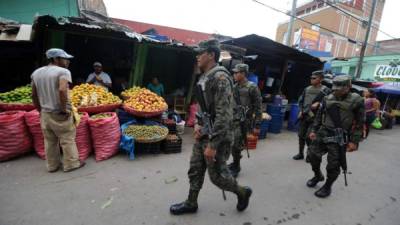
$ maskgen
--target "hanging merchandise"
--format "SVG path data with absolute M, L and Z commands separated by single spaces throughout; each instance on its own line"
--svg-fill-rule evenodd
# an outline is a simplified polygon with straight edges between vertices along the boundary
M 105 113 L 97 114 L 89 118 L 88 122 L 89 124 L 91 136 L 92 138 L 96 161 L 100 161 L 105 160 L 113 156 L 118 153 L 119 146 L 120 140 L 121 135 L 120 126 L 116 113 L 108 112 L 110 113 Z
M 25 154 L 31 150 L 32 142 L 26 125 L 24 119 L 25 111 L 8 111 L 0 113 L 0 161 L 4 161 Z

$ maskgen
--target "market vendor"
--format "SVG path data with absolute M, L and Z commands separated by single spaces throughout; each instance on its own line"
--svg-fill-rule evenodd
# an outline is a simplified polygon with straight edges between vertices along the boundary
M 164 88 L 163 84 L 159 83 L 158 78 L 156 77 L 154 77 L 151 82 L 152 83 L 148 84 L 147 89 L 148 89 L 153 92 L 159 95 L 160 96 L 164 96 L 165 92 L 164 93 Z
M 100 86 L 102 86 L 108 90 L 112 86 L 112 82 L 110 77 L 107 73 L 103 72 L 102 64 L 99 62 L 95 62 L 93 65 L 94 68 L 94 72 L 90 74 L 89 75 L 86 81 L 87 83 L 94 84 Z

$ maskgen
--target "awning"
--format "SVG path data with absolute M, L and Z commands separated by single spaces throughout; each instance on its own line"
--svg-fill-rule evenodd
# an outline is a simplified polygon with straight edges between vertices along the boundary
M 283 59 L 291 60 L 299 62 L 314 63 L 322 63 L 319 59 L 308 54 L 297 50 L 274 41 L 268 38 L 260 36 L 253 34 L 230 40 L 223 42 L 225 44 L 237 46 L 246 49 L 246 55 L 260 55 L 264 58 L 269 58 L 272 60 L 285 60 Z
M 400 95 L 400 82 L 397 82 L 393 83 L 386 83 L 381 86 L 374 88 L 374 91 L 377 93 L 384 93 L 389 94 Z

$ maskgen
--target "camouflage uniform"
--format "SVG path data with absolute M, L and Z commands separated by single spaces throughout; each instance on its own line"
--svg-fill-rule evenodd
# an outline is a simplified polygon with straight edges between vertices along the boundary
M 310 142 L 308 138 L 308 134 L 310 133 L 310 129 L 313 123 L 315 110 L 314 112 L 311 108 L 312 103 L 315 99 L 321 92 L 326 95 L 330 92 L 329 88 L 323 85 L 316 87 L 311 85 L 304 89 L 302 94 L 299 99 L 299 108 L 302 113 L 302 118 L 300 118 L 299 123 L 298 138 L 299 136 L 299 155 L 303 157 L 305 145 L 309 146 Z M 298 158 L 301 159 L 302 157 Z
M 331 140 L 334 135 L 335 124 L 327 111 L 333 104 L 337 104 L 339 107 L 341 123 L 343 129 L 349 141 L 357 145 L 362 140 L 362 136 L 364 120 L 364 115 L 365 111 L 363 98 L 357 94 L 353 93 L 349 93 L 341 98 L 336 97 L 333 93 L 324 97 L 322 104 L 317 114 L 311 129 L 311 132 L 316 133 L 317 137 L 312 143 L 309 149 L 310 153 L 309 157 L 312 168 L 316 176 L 322 177 L 320 169 L 321 161 L 324 154 L 328 153 L 327 161 L 328 161 L 326 169 L 327 173 L 327 180 L 325 186 L 329 188 L 329 196 L 330 192 L 330 187 L 340 174 L 340 147 L 337 142 Z M 347 82 L 347 76 L 341 76 L 336 79 L 340 82 Z
M 262 114 L 262 110 L 261 108 L 262 102 L 261 95 L 258 87 L 251 82 L 247 81 L 242 84 L 236 84 L 234 88 L 234 94 L 237 95 L 235 98 L 240 98 L 240 106 L 248 108 L 246 116 L 245 124 L 247 132 L 251 132 L 252 129 L 261 127 L 260 126 Z M 241 157 L 241 151 L 244 149 L 245 145 L 240 125 L 239 113 L 234 113 L 234 134 L 235 132 L 234 140 L 234 144 L 232 150 L 232 156 L 234 161 L 239 161 Z
M 229 157 L 233 138 L 232 124 L 233 120 L 233 105 L 234 101 L 232 92 L 233 82 L 230 77 L 228 72 L 224 67 L 216 66 L 200 78 L 198 84 L 204 87 L 204 94 L 207 106 L 208 105 L 213 122 L 213 127 L 210 141 L 206 136 L 194 144 L 193 151 L 190 162 L 190 168 L 188 172 L 190 183 L 190 189 L 198 191 L 202 188 L 206 169 L 207 169 L 211 180 L 215 185 L 224 190 L 232 192 L 237 192 L 238 186 L 236 182 L 229 172 L 227 168 L 226 162 Z M 206 161 L 203 153 L 208 144 L 213 148 L 217 150 L 215 162 L 208 162 Z
M 226 162 L 230 154 L 233 140 L 233 106 L 234 102 L 233 95 L 233 82 L 227 70 L 223 67 L 216 65 L 201 76 L 196 88 L 200 104 L 201 105 L 199 114 L 202 116 L 196 125 L 200 125 L 200 130 L 201 138 L 194 144 L 188 174 L 190 185 L 189 194 L 187 200 L 181 203 L 175 204 L 170 207 L 170 212 L 175 215 L 179 215 L 187 213 L 193 213 L 197 211 L 197 198 L 204 182 L 205 174 L 207 169 L 212 182 L 221 189 L 235 193 L 239 199 L 236 207 L 238 211 L 242 211 L 247 208 L 252 191 L 249 187 L 239 186 L 234 178 L 232 177 L 227 168 Z M 220 52 L 218 41 L 214 40 L 200 42 L 198 50 L 200 57 L 205 53 L 210 53 L 210 51 L 216 55 Z M 216 151 L 214 161 L 208 161 L 204 155 L 207 146 Z M 211 121 L 213 127 L 208 127 L 208 116 Z M 202 110 L 208 110 L 204 113 Z

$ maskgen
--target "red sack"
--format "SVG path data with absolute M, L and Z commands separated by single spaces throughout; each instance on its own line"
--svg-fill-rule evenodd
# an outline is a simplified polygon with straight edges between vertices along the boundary
M 93 119 L 89 118 L 88 120 L 92 138 L 96 161 L 100 161 L 105 160 L 109 158 L 118 153 L 121 134 L 119 121 L 116 113 L 111 113 L 107 113 L 112 117 L 105 118 Z
M 4 161 L 24 154 L 30 151 L 32 143 L 30 135 L 27 127 L 24 120 L 25 111 L 9 111 L 0 113 L 0 161 Z
M 82 161 L 86 160 L 92 151 L 92 146 L 90 132 L 88 120 L 89 120 L 89 114 L 85 112 L 81 114 L 80 122 L 76 129 L 76 143 L 78 150 L 79 155 L 79 159 Z
M 44 138 L 40 123 L 40 115 L 38 111 L 36 110 L 32 110 L 32 111 L 25 113 L 25 121 L 33 138 L 33 145 L 36 152 L 39 157 L 44 160 L 46 158 L 45 151 L 44 142 Z

